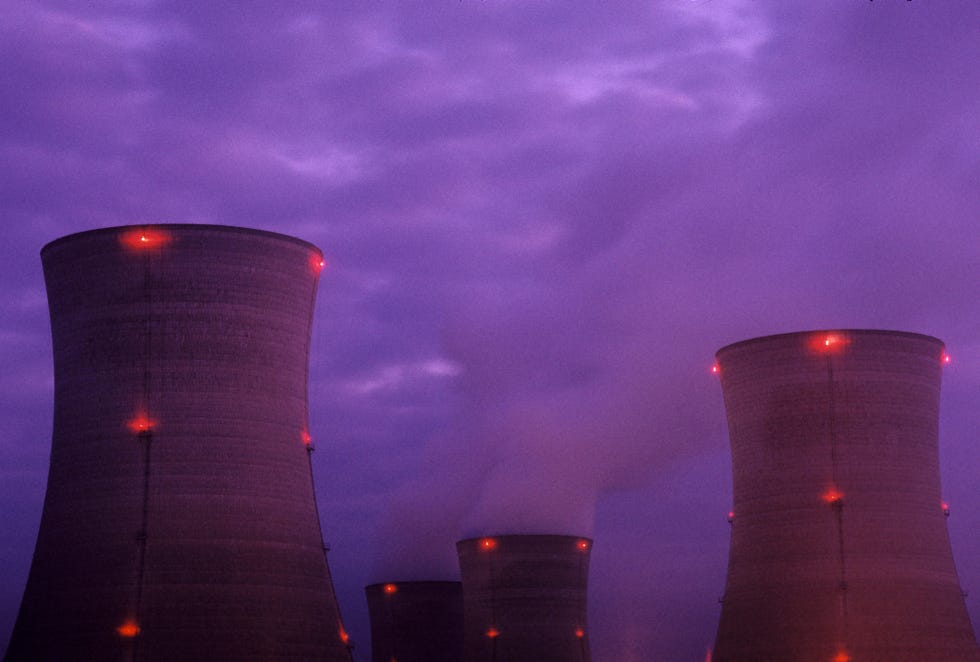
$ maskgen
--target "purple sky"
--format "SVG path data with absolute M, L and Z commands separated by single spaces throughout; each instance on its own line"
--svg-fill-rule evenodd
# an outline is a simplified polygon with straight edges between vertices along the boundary
M 699 661 L 713 640 L 726 568 L 731 477 L 722 397 L 709 368 L 719 346 L 748 337 L 813 328 L 890 328 L 931 334 L 945 340 L 954 362 L 944 372 L 940 454 L 951 538 L 974 623 L 980 621 L 980 514 L 978 495 L 980 408 L 980 128 L 980 4 L 976 0 L 563 2 L 484 0 L 346 0 L 342 2 L 5 1 L 0 9 L 0 424 L 0 651 L 6 647 L 30 563 L 46 481 L 52 406 L 50 340 L 39 248 L 60 235 L 107 225 L 169 221 L 242 225 L 292 234 L 320 245 L 328 258 L 316 311 L 310 390 L 318 499 L 342 610 L 360 660 L 370 659 L 364 585 L 375 581 L 456 577 L 454 540 L 471 534 L 532 531 L 595 536 L 590 594 L 593 657 L 596 662 Z

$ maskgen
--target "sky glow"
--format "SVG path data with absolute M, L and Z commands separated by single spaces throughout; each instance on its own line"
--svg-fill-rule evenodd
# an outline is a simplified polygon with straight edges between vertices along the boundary
M 973 0 L 788 2 L 736 0 L 593 3 L 478 1 L 312 3 L 9 1 L 0 8 L 0 243 L 2 254 L 0 417 L 0 650 L 5 649 L 28 572 L 43 501 L 50 445 L 53 385 L 48 314 L 38 251 L 45 243 L 74 231 L 129 224 L 141 227 L 125 246 L 166 251 L 167 234 L 154 234 L 153 223 L 211 223 L 252 227 L 294 235 L 323 249 L 309 261 L 320 277 L 311 351 L 309 438 L 318 440 L 313 459 L 319 509 L 342 614 L 359 661 L 370 659 L 365 585 L 421 579 L 458 579 L 454 546 L 457 539 L 530 532 L 588 537 L 591 542 L 589 642 L 595 662 L 700 661 L 713 642 L 725 576 L 732 504 L 728 440 L 713 352 L 726 344 L 761 335 L 813 329 L 886 328 L 935 335 L 957 359 L 944 369 L 940 434 L 943 497 L 956 506 L 947 523 L 973 623 L 980 621 L 980 444 L 980 310 L 976 300 L 980 274 L 980 96 L 980 4 Z

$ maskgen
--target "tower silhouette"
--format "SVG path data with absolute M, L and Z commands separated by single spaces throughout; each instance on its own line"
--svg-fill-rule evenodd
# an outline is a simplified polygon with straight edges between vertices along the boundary
M 315 246 L 287 236 L 255 230 L 209 225 L 153 225 L 102 229 L 66 236 L 41 250 L 51 317 L 55 378 L 54 422 L 47 492 L 31 570 L 6 660 L 351 660 L 325 555 L 314 495 L 307 424 L 307 375 L 312 316 L 322 255 Z
M 587 620 L 587 596 L 588 572 L 592 541 L 586 538 L 558 535 L 501 535 L 458 541 L 457 546 L 463 587 L 465 642 L 464 662 L 590 662 Z
M 731 544 L 727 581 L 713 658 L 715 662 L 776 660 L 796 662 L 977 661 L 980 657 L 954 566 L 945 521 L 938 465 L 938 412 L 944 345 L 935 338 L 911 333 L 868 330 L 837 330 L 784 334 L 737 342 L 718 351 L 716 369 L 721 379 L 731 443 L 734 486 Z

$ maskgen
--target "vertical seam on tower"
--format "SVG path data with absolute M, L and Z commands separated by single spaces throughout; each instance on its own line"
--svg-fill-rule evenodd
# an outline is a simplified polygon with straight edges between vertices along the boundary
M 580 658 L 583 662 L 587 659 L 585 637 L 586 631 L 584 619 L 581 618 L 582 614 L 579 611 L 579 622 L 577 627 L 581 630 L 582 636 L 578 637 L 579 643 Z M 584 556 L 588 550 L 580 550 L 578 561 L 579 570 L 578 574 L 579 586 L 586 586 L 584 574 Z
M 491 548 L 488 552 L 488 559 L 490 580 L 491 606 L 491 629 L 497 630 L 496 611 L 496 587 L 494 567 L 494 555 L 495 549 Z M 498 636 L 490 636 L 491 648 L 491 661 L 496 662 L 497 658 L 497 642 Z
M 390 653 L 387 657 L 390 660 L 397 660 L 397 654 L 395 621 L 393 605 L 394 595 L 385 595 L 385 589 L 383 587 L 382 592 L 385 598 L 385 605 L 388 613 L 389 627 L 388 631 L 390 635 L 389 645 Z
M 840 573 L 839 593 L 840 597 L 840 618 L 839 633 L 841 646 L 846 643 L 847 633 L 847 591 L 843 515 L 843 502 L 840 491 L 838 468 L 838 439 L 836 421 L 836 396 L 833 366 L 833 357 L 828 355 L 827 360 L 829 415 L 832 478 L 833 488 L 836 493 L 836 500 L 833 504 L 837 526 Z
M 143 598 L 147 541 L 149 488 L 151 469 L 151 456 L 152 430 L 148 429 L 139 433 L 139 438 L 144 444 L 144 458 L 143 487 L 140 530 L 138 536 L 138 555 L 135 615 L 137 625 L 142 629 L 142 602 Z M 145 333 L 143 359 L 143 383 L 142 406 L 145 411 L 141 414 L 150 417 L 151 413 L 149 405 L 150 385 L 150 369 L 152 349 L 152 306 L 151 249 L 144 250 L 144 265 L 143 284 L 145 308 Z M 141 639 L 138 632 L 133 642 L 132 661 L 136 662 L 139 658 Z

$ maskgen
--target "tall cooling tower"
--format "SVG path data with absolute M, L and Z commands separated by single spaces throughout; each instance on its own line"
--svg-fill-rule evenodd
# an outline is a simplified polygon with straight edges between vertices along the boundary
M 365 588 L 371 624 L 372 662 L 461 662 L 463 651 L 463 609 L 462 588 L 460 582 L 444 581 L 412 581 L 370 585 Z
M 55 377 L 54 425 L 47 492 L 30 575 L 8 652 L 7 660 L 351 660 L 326 560 L 314 496 L 307 429 L 307 375 L 312 316 L 322 255 L 313 245 L 274 233 L 220 226 L 162 225 L 103 229 L 66 236 L 41 250 L 51 315 Z
M 716 353 L 731 440 L 734 486 L 730 558 L 720 623 L 713 655 L 714 662 L 777 660 L 794 662 L 977 661 L 980 657 L 953 562 L 944 516 L 938 465 L 938 409 L 944 345 L 935 338 L 911 333 L 865 330 L 845 330 L 786 334 L 748 340 L 722 348 Z
M 457 545 L 463 588 L 465 641 L 464 662 L 590 662 L 587 621 L 587 579 L 592 540 L 584 538 L 556 535 L 503 535 L 459 541 Z

